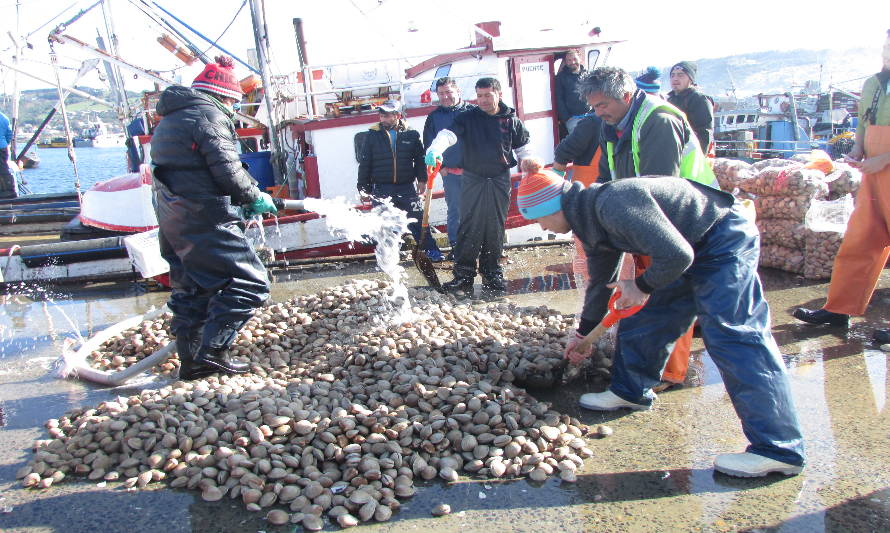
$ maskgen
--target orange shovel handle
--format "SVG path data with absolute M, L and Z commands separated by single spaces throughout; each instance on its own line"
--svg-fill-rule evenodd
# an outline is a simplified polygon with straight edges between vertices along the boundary
M 615 290 L 608 303 L 608 313 L 603 319 L 601 323 L 607 328 L 612 326 L 620 320 L 630 316 L 642 309 L 643 305 L 639 305 L 624 309 L 616 309 L 615 304 L 621 296 L 621 291 Z

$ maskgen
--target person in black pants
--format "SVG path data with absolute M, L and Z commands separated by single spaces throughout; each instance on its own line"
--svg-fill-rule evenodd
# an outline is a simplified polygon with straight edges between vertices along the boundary
M 243 233 L 244 217 L 277 211 L 269 195 L 260 191 L 255 181 L 242 165 L 236 147 L 236 132 L 232 121 L 234 105 L 242 96 L 239 80 L 234 76 L 232 59 L 222 56 L 207 65 L 189 87 L 169 86 L 161 95 L 156 110 L 162 117 L 152 136 L 151 157 L 153 163 L 155 207 L 159 224 L 159 241 L 162 257 L 169 263 L 172 290 L 168 305 L 173 314 L 171 324 L 181 364 L 179 378 L 194 379 L 213 372 L 245 373 L 250 365 L 230 358 L 226 352 L 240 330 L 270 295 L 267 271 Z
M 446 149 L 461 139 L 463 147 L 463 164 L 460 227 L 455 255 L 454 279 L 442 285 L 447 292 L 472 294 L 477 268 L 483 279 L 483 290 L 488 297 L 506 293 L 506 286 L 499 260 L 503 250 L 506 218 L 510 200 L 510 168 L 517 164 L 513 151 L 520 160 L 529 155 L 529 133 L 513 109 L 501 101 L 501 86 L 496 78 L 480 78 L 475 85 L 478 107 L 473 107 L 457 115 L 451 127 L 440 131 L 427 150 L 426 165 L 435 165 Z

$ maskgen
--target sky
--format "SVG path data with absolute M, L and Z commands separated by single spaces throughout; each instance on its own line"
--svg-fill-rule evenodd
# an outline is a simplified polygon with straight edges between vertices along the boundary
M 600 26 L 602 39 L 627 41 L 616 47 L 608 63 L 638 72 L 648 65 L 667 66 L 675 62 L 769 50 L 873 48 L 875 52 L 875 69 L 880 68 L 880 54 L 890 17 L 847 16 L 852 23 L 843 25 L 838 14 L 860 13 L 853 1 L 841 8 L 835 0 L 784 1 L 767 11 L 765 4 L 718 2 L 712 0 L 605 2 L 569 0 L 532 1 L 518 0 L 452 0 L 448 2 L 423 2 L 419 0 L 265 0 L 273 70 L 279 73 L 297 70 L 297 55 L 292 18 L 301 16 L 307 37 L 307 56 L 313 65 L 442 52 L 470 44 L 472 23 L 499 19 L 505 32 L 574 32 Z M 25 52 L 21 68 L 52 81 L 46 37 L 51 29 L 94 1 L 60 0 L 0 0 L 0 61 L 9 62 L 13 54 L 10 34 L 26 35 L 33 48 Z M 255 47 L 248 4 L 239 9 L 246 0 L 144 0 L 164 7 L 208 37 L 215 39 L 233 22 L 218 44 L 246 61 L 248 48 Z M 198 73 L 200 66 L 185 67 L 154 40 L 163 32 L 134 6 L 143 0 L 110 0 L 116 32 L 119 36 L 122 55 L 134 64 L 179 75 L 186 84 Z M 67 33 L 93 44 L 102 20 L 98 7 L 68 28 Z M 83 55 L 67 45 L 56 45 L 63 84 L 69 83 Z M 12 93 L 12 72 L 0 67 L 0 92 Z M 150 85 L 125 74 L 128 90 L 147 89 Z M 20 88 L 31 89 L 50 85 L 20 78 Z M 100 87 L 103 83 L 94 72 L 80 83 Z M 208 45 L 194 36 L 195 43 L 203 50 Z M 246 76 L 246 70 L 240 66 L 235 70 Z

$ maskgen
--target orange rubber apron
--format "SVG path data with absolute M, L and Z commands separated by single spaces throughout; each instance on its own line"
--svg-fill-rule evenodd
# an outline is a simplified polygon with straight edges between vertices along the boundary
M 581 183 L 586 187 L 597 181 L 599 174 L 599 163 L 602 150 L 598 147 L 589 165 L 573 165 L 572 170 L 572 181 Z M 574 235 L 574 252 L 572 264 L 573 273 L 580 275 L 585 281 L 587 278 L 587 261 L 580 240 Z
M 831 312 L 859 316 L 864 314 L 890 253 L 890 165 L 878 173 L 863 175 L 854 210 L 850 218 L 840 247 L 834 262 L 825 309 Z M 867 125 L 864 145 L 865 157 L 873 157 L 890 152 L 890 126 Z

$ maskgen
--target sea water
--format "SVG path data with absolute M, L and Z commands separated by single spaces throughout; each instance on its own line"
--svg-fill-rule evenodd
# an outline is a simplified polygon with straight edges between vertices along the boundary
M 32 193 L 56 193 L 74 191 L 74 167 L 68 157 L 68 150 L 64 148 L 42 148 L 37 151 L 41 162 L 37 168 L 23 170 L 23 178 Z M 96 183 L 127 173 L 126 149 L 122 147 L 98 148 L 83 147 L 74 149 L 76 158 L 81 190 L 84 191 Z

